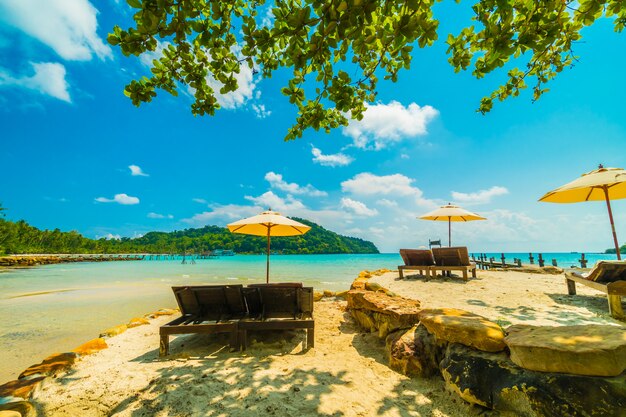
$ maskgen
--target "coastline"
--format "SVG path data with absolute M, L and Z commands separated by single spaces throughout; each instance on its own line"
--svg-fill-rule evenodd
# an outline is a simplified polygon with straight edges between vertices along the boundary
M 21 268 L 64 263 L 85 262 L 129 261 L 143 260 L 142 255 L 138 255 L 128 254 L 124 255 L 112 254 L 111 255 L 105 254 L 29 254 L 27 255 L 12 255 L 0 256 L 0 271 L 4 268 Z

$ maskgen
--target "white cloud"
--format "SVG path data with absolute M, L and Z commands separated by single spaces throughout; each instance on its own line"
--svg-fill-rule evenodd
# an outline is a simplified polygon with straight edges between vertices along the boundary
M 397 207 L 398 205 L 399 204 L 395 201 L 394 201 L 387 199 L 381 199 L 376 202 L 376 203 L 384 207 Z
M 244 206 L 232 204 L 226 205 L 212 205 L 211 210 L 196 214 L 189 218 L 182 219 L 183 222 L 194 225 L 219 224 L 224 225 L 231 222 L 258 214 L 264 209 L 262 207 L 248 206 Z
M 391 101 L 388 105 L 382 104 L 368 105 L 361 121 L 350 119 L 348 126 L 343 128 L 343 134 L 352 138 L 356 147 L 363 148 L 369 148 L 377 150 L 384 148 L 393 143 L 401 141 L 406 138 L 427 135 L 427 124 L 439 114 L 438 110 L 428 105 L 421 107 L 414 102 L 405 107 L 397 101 Z
M 341 207 L 350 211 L 359 216 L 364 216 L 369 217 L 374 216 L 378 214 L 378 210 L 369 208 L 362 202 L 358 201 L 348 198 L 342 198 L 340 204 Z
M 487 190 L 481 190 L 477 192 L 469 193 L 465 193 L 453 191 L 451 193 L 452 198 L 455 202 L 460 203 L 469 204 L 467 205 L 476 204 L 482 204 L 489 203 L 493 197 L 508 194 L 509 192 L 507 188 L 499 186 L 494 186 Z
M 305 208 L 304 204 L 300 201 L 289 195 L 285 198 L 280 197 L 271 191 L 269 191 L 257 197 L 245 196 L 246 199 L 252 202 L 259 207 L 266 209 L 271 209 L 275 211 L 287 213 L 291 213 L 299 211 Z
M 231 75 L 236 79 L 238 87 L 237 90 L 225 94 L 219 93 L 224 84 L 217 80 L 209 73 L 206 78 L 207 83 L 213 90 L 218 103 L 225 109 L 236 109 L 242 107 L 247 104 L 248 101 L 254 98 L 254 94 L 257 82 L 254 78 L 253 69 L 249 67 L 246 63 L 241 63 L 239 73 L 234 73 Z
M 5 71 L 0 68 L 0 86 L 5 85 L 12 85 L 27 88 L 56 98 L 63 101 L 70 103 L 71 101 L 70 95 L 68 90 L 69 86 L 65 78 L 66 70 L 62 64 L 56 63 L 31 63 L 35 73 L 31 76 L 13 78 Z
M 151 212 L 147 214 L 148 219 L 149 218 L 156 219 L 173 219 L 174 217 L 173 215 L 169 214 L 165 215 L 153 212 Z
M 192 198 L 192 201 L 197 203 L 204 204 L 208 204 L 208 203 L 205 199 L 199 198 Z
M 312 153 L 314 157 L 313 162 L 317 163 L 323 166 L 330 166 L 332 167 L 348 165 L 355 160 L 353 158 L 342 153 L 324 155 L 320 149 L 313 147 L 312 149 Z
M 100 239 L 103 238 L 107 240 L 120 240 L 122 235 L 109 233 L 102 236 L 96 236 L 96 239 Z
M 149 176 L 149 174 L 144 173 L 140 167 L 136 165 L 129 165 L 128 168 L 130 169 L 132 177 L 133 176 Z
M 132 205 L 139 204 L 140 201 L 139 198 L 130 196 L 124 193 L 116 194 L 113 199 L 109 199 L 104 197 L 99 197 L 95 198 L 95 201 L 103 203 L 116 203 L 124 205 Z
M 356 175 L 352 178 L 341 183 L 342 190 L 356 195 L 387 195 L 406 196 L 413 195 L 418 197 L 422 195 L 422 191 L 418 188 L 411 185 L 415 181 L 401 174 L 397 174 L 381 176 L 365 172 Z
M 91 60 L 94 54 L 101 59 L 113 56 L 111 50 L 97 35 L 97 16 L 98 12 L 88 0 L 16 0 L 18 1 L 0 1 L 0 20 L 18 29 L 52 48 L 58 55 L 67 60 L 78 60 L 82 61 Z
M 269 110 L 267 110 L 264 104 L 252 104 L 252 108 L 255 113 L 256 117 L 260 119 L 263 119 L 270 116 L 272 112 Z
M 273 172 L 269 172 L 265 175 L 265 179 L 269 182 L 271 187 L 293 194 L 300 195 L 307 195 L 315 197 L 326 196 L 327 194 L 326 192 L 318 190 L 310 184 L 308 184 L 305 186 L 301 186 L 296 183 L 289 183 L 283 180 L 282 175 Z

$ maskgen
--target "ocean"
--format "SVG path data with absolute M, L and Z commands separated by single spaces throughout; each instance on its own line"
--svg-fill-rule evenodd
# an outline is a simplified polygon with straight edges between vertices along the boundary
M 68 351 L 89 340 L 98 336 L 101 331 L 163 307 L 172 309 L 176 304 L 170 287 L 175 285 L 233 283 L 242 284 L 265 282 L 265 255 L 237 255 L 210 259 L 195 259 L 193 264 L 188 257 L 183 265 L 181 259 L 58 264 L 22 269 L 0 270 L 0 350 L 4 359 L 0 362 L 0 384 L 17 377 L 22 370 L 53 353 Z M 369 255 L 271 255 L 270 282 L 299 281 L 318 290 L 345 291 L 361 270 L 394 269 L 402 262 L 398 253 Z M 554 257 L 560 266 L 568 267 L 578 264 L 579 254 L 543 253 L 548 265 Z M 589 266 L 599 259 L 615 259 L 615 255 L 588 254 Z M 528 263 L 528 253 L 504 254 L 510 262 L 514 257 L 521 258 L 523 263 Z M 499 259 L 500 253 L 487 255 Z M 159 344 L 155 339 L 155 350 Z

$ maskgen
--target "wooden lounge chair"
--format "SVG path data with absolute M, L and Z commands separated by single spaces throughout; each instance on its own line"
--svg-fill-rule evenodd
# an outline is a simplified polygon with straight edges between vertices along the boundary
M 430 271 L 436 274 L 436 271 L 461 271 L 464 280 L 468 281 L 468 272 L 472 272 L 472 277 L 476 279 L 476 264 L 470 261 L 469 255 L 467 247 L 444 247 L 440 248 L 433 248 L 432 251 L 436 265 L 429 267 Z
M 175 334 L 189 334 L 194 333 L 211 334 L 225 332 L 230 333 L 230 346 L 232 350 L 238 350 L 240 346 L 238 335 L 238 321 L 247 316 L 247 311 L 243 296 L 243 285 L 209 285 L 201 286 L 171 287 L 174 293 L 181 312 L 182 316 L 160 327 L 160 357 L 169 354 L 169 336 Z
M 579 283 L 607 294 L 609 312 L 612 317 L 622 320 L 626 319 L 622 306 L 621 297 L 626 295 L 626 261 L 599 261 L 589 273 L 585 274 L 581 274 L 577 272 L 565 272 L 566 283 L 569 295 L 576 295 L 576 288 L 575 284 Z
M 243 349 L 247 348 L 247 330 L 274 330 L 303 329 L 307 331 L 306 348 L 314 348 L 313 291 L 313 287 L 302 287 L 302 283 L 276 283 L 274 284 L 260 284 L 250 285 L 243 290 L 244 296 L 249 313 L 249 317 L 239 321 L 239 338 Z
M 399 265 L 398 268 L 400 280 L 404 278 L 404 270 L 415 270 L 419 271 L 421 275 L 428 277 L 429 275 L 429 267 L 435 265 L 433 255 L 430 250 L 408 249 L 400 249 L 400 254 L 404 262 L 404 265 Z

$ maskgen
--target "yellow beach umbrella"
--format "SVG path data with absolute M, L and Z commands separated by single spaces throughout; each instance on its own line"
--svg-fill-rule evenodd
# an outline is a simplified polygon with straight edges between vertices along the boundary
M 547 193 L 538 200 L 542 202 L 563 203 L 571 203 L 589 201 L 605 201 L 607 206 L 616 251 L 617 259 L 621 261 L 620 251 L 616 233 L 610 200 L 613 200 L 626 198 L 626 170 L 619 168 L 605 168 L 600 164 L 598 169 L 587 173 L 575 180 Z
M 243 219 L 227 225 L 230 232 L 250 235 L 263 236 L 267 236 L 266 282 L 270 283 L 269 281 L 270 236 L 288 236 L 301 235 L 309 231 L 310 227 L 281 215 L 280 213 L 269 210 L 258 215 Z
M 486 220 L 486 218 L 455 205 L 449 204 L 441 207 L 423 215 L 418 217 L 419 219 L 437 221 L 447 221 L 449 228 L 449 246 L 451 246 L 451 222 L 463 222 L 479 220 Z

